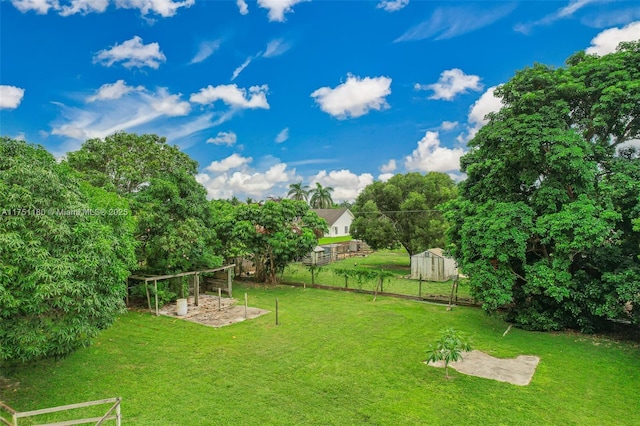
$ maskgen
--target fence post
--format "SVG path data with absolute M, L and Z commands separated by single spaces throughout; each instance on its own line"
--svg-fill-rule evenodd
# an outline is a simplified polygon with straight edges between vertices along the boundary
M 119 397 L 118 400 L 116 410 L 116 426 L 121 426 L 121 400 Z
M 218 288 L 218 303 L 219 301 L 218 305 L 219 305 L 218 311 L 221 311 L 221 288 Z
M 421 297 L 422 289 L 422 274 L 420 274 L 419 279 L 419 297 Z

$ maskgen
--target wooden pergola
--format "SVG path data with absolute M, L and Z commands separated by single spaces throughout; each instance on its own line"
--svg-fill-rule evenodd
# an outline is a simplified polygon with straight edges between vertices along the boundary
M 153 276 L 141 275 L 133 275 L 128 278 L 130 279 L 144 282 L 147 298 L 149 310 L 153 313 L 149 289 L 149 283 L 153 282 L 155 293 L 155 314 L 159 315 L 157 283 L 159 281 L 175 278 L 189 276 L 194 276 L 194 303 L 197 307 L 199 305 L 199 298 L 200 274 L 207 273 L 212 273 L 220 271 L 227 271 L 227 287 L 226 291 L 229 297 L 232 297 L 232 275 L 235 265 L 234 263 L 216 268 L 203 270 L 185 272 L 171 275 L 157 275 Z M 128 291 L 127 293 L 127 303 L 128 301 Z

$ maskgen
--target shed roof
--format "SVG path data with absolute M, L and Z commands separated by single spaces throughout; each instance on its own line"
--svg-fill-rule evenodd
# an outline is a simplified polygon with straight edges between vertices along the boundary
M 312 209 L 318 216 L 326 220 L 327 224 L 331 226 L 347 211 L 350 209 L 346 208 L 342 208 L 340 209 Z
M 445 258 L 444 251 L 442 248 L 433 248 L 423 252 L 415 254 L 414 256 L 425 257 L 427 252 L 428 253 L 429 253 L 439 257 Z

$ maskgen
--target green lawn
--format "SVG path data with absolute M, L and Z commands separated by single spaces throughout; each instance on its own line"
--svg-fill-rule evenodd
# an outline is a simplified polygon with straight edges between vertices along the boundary
M 275 326 L 274 313 L 253 320 L 217 329 L 171 318 L 134 312 L 121 316 L 114 326 L 102 333 L 91 346 L 60 360 L 50 360 L 4 372 L 5 379 L 0 381 L 2 399 L 21 411 L 121 395 L 125 425 L 357 425 L 361 424 L 394 425 L 454 424 L 459 425 L 541 425 L 545 424 L 608 425 L 639 424 L 640 349 L 632 344 L 569 333 L 535 333 L 513 329 L 503 338 L 507 324 L 496 318 L 488 317 L 480 309 L 459 307 L 449 312 L 442 306 L 384 297 L 373 302 L 369 295 L 285 286 L 275 288 L 244 287 L 239 282 L 235 288 L 238 299 L 248 292 L 250 305 L 273 310 L 275 298 L 279 297 L 281 326 Z M 542 359 L 530 385 L 523 387 L 451 372 L 452 380 L 445 380 L 443 370 L 423 365 L 426 349 L 444 327 L 453 327 L 469 335 L 476 348 L 502 358 L 525 354 L 538 355 Z
M 403 295 L 448 298 L 451 292 L 452 282 L 431 282 L 423 281 L 421 287 L 418 280 L 404 278 L 410 275 L 410 258 L 405 250 L 384 250 L 375 252 L 364 257 L 354 257 L 346 259 L 321 267 L 320 272 L 316 274 L 315 283 L 335 287 L 345 287 L 345 279 L 333 272 L 336 268 L 353 268 L 360 267 L 382 269 L 393 272 L 395 277 L 385 282 L 383 288 L 385 292 L 401 294 Z M 311 284 L 311 273 L 307 267 L 298 263 L 288 265 L 284 272 L 282 282 Z M 375 282 L 367 282 L 359 283 L 353 279 L 347 282 L 348 287 L 374 291 Z M 461 280 L 458 289 L 458 297 L 470 299 L 469 289 L 465 280 Z
M 319 239 L 318 242 L 319 245 L 326 244 L 330 244 L 344 242 L 353 240 L 351 239 L 353 238 L 349 235 L 345 236 L 333 237 L 324 237 Z

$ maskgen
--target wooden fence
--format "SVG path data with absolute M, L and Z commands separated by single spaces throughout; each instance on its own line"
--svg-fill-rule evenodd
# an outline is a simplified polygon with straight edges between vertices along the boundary
M 23 412 L 19 412 L 8 406 L 0 402 L 0 409 L 11 415 L 11 422 L 0 415 L 0 422 L 10 426 L 18 426 L 18 419 L 31 417 L 63 411 L 83 408 L 91 406 L 106 404 L 112 404 L 106 413 L 100 417 L 87 418 L 71 420 L 53 423 L 41 424 L 38 426 L 63 426 L 84 424 L 93 423 L 97 426 L 101 425 L 106 421 L 115 420 L 117 426 L 121 426 L 121 397 L 113 398 L 55 407 L 37 410 Z

